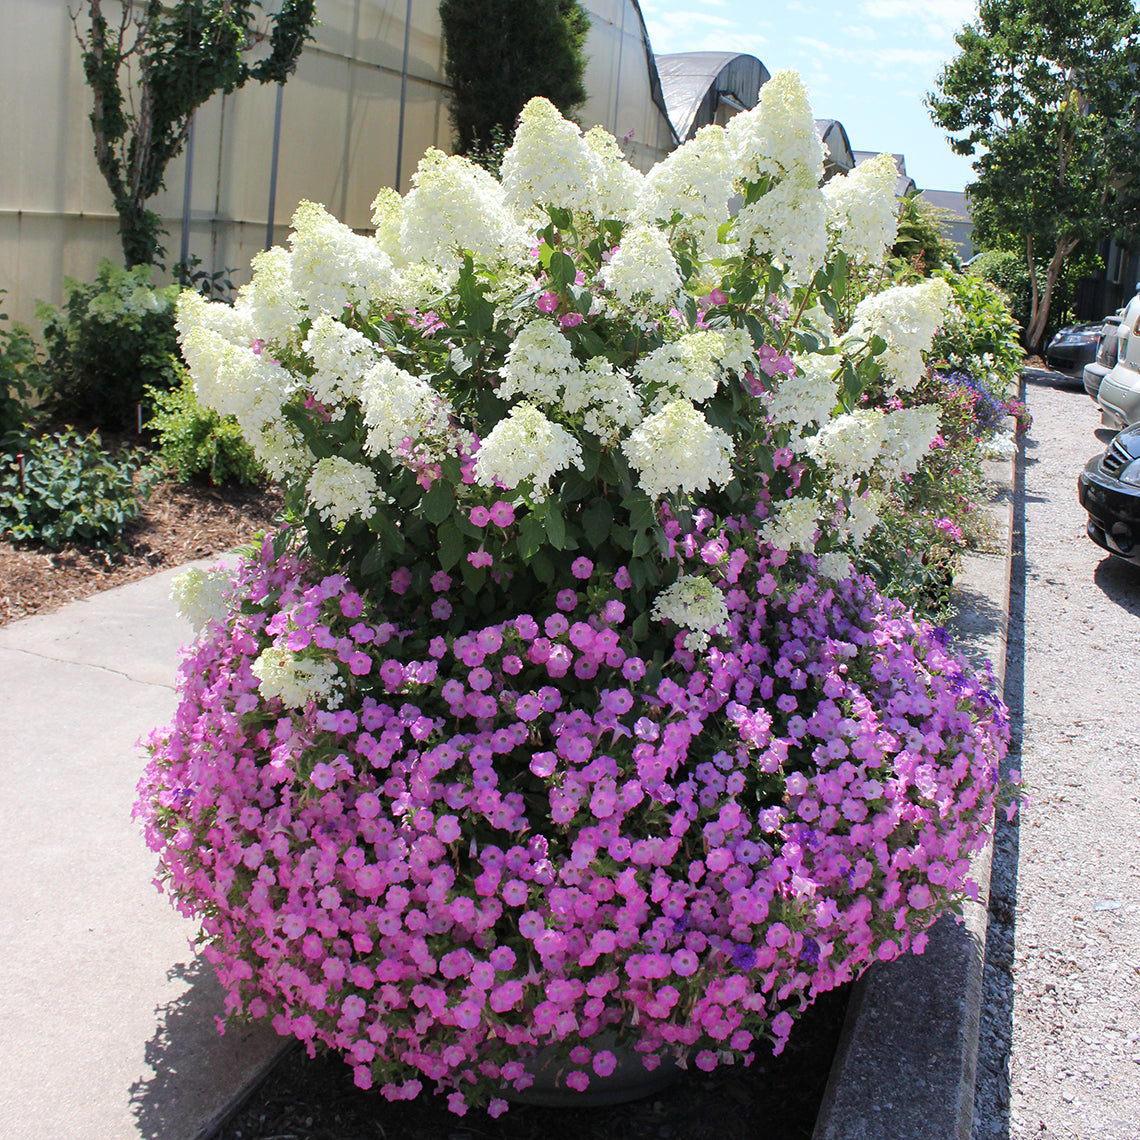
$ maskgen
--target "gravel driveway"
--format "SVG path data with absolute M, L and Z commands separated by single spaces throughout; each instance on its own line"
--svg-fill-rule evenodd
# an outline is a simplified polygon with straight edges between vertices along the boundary
M 1110 557 L 1088 540 L 1076 490 L 1077 475 L 1089 457 L 1102 450 L 1110 434 L 1100 429 L 1097 408 L 1084 392 L 1040 373 L 1027 373 L 1025 393 L 1034 421 L 1018 471 L 1006 686 L 1022 768 L 1032 799 L 1013 824 L 1000 827 L 995 850 L 974 1128 L 975 1140 L 1006 1136 L 1015 1140 L 1138 1140 L 1140 1130 L 1140 569 Z

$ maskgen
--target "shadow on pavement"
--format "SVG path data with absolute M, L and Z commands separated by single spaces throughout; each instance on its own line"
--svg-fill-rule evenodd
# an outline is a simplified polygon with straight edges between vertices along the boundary
M 1109 555 L 1102 560 L 1095 569 L 1093 579 L 1096 586 L 1109 600 L 1125 609 L 1134 616 L 1140 616 L 1140 568 L 1119 558 Z
M 218 1127 L 231 1105 L 261 1077 L 274 1056 L 285 1046 L 267 1026 L 232 1026 L 219 1043 L 216 1019 L 224 1005 L 222 989 L 210 964 L 199 957 L 170 967 L 167 979 L 184 987 L 178 997 L 156 1009 L 156 1030 L 145 1046 L 145 1061 L 149 1071 L 130 1086 L 130 1102 L 139 1137 L 155 1140 L 206 1135 Z
M 1035 386 L 1068 389 L 1079 392 L 1088 398 L 1085 392 L 1082 375 L 1072 375 L 1045 368 L 1024 368 L 1021 375 L 1023 383 Z
M 1009 821 L 999 809 L 994 834 L 984 972 L 974 1111 L 974 1134 L 1010 1140 L 1010 1092 L 1009 1069 L 1013 1024 L 1013 968 L 1020 832 L 1020 814 Z M 1007 637 L 1003 694 L 1010 714 L 1011 741 L 1003 775 L 1020 766 L 1024 716 L 1025 633 L 1025 597 L 1027 574 L 1025 551 L 1026 492 L 1025 483 L 1026 465 L 1037 460 L 1027 458 L 1026 451 L 1036 447 L 1035 441 L 1021 438 L 1015 465 Z

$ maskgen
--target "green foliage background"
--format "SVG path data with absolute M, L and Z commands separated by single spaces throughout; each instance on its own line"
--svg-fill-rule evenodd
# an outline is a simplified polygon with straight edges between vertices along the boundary
M 539 95 L 548 99 L 566 116 L 586 101 L 584 44 L 589 28 L 589 16 L 576 0 L 441 0 L 440 11 L 446 55 L 446 76 L 452 87 L 450 110 L 457 152 L 475 158 L 502 152 L 512 141 L 517 117 L 528 100 Z
M 58 419 L 118 432 L 129 431 L 137 426 L 137 404 L 145 401 L 147 388 L 165 390 L 178 382 L 174 303 L 181 289 L 176 284 L 157 289 L 151 287 L 149 266 L 122 269 L 104 258 L 94 281 L 88 284 L 65 278 L 66 300 L 62 308 L 39 303 L 36 316 L 44 321 L 43 337 L 47 353 L 42 401 L 46 412 Z
M 182 483 L 206 482 L 213 486 L 228 484 L 255 485 L 265 481 L 265 472 L 232 416 L 223 417 L 197 400 L 191 378 L 185 368 L 179 367 L 179 384 L 167 390 L 150 388 L 146 391 L 153 405 L 153 413 L 146 426 L 157 438 L 158 466 Z

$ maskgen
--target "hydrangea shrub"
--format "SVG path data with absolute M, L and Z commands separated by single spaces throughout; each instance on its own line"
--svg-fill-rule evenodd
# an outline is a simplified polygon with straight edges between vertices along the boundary
M 555 1043 L 577 1064 L 576 1087 L 614 1066 L 603 1030 L 634 1044 L 650 1068 L 671 1050 L 707 1070 L 782 1043 L 812 997 L 924 942 L 926 927 L 968 891 L 969 857 L 987 838 L 1008 731 L 1004 708 L 934 631 L 850 569 L 891 487 L 917 469 L 938 431 L 938 406 L 865 405 L 868 390 L 913 391 L 950 295 L 943 281 L 886 289 L 859 302 L 847 332 L 833 324 L 853 260 L 880 260 L 893 235 L 893 186 L 884 161 L 822 191 L 820 144 L 799 78 L 784 71 L 764 86 L 757 109 L 702 132 L 645 176 L 630 167 L 606 131 L 581 132 L 541 99 L 528 104 L 498 180 L 465 160 L 428 153 L 406 197 L 380 193 L 371 236 L 355 234 L 312 203 L 298 209 L 289 248 L 265 252 L 233 309 L 185 296 L 178 329 L 200 398 L 237 422 L 287 490 L 290 523 L 230 578 L 197 574 L 179 584 L 180 603 L 202 629 L 183 666 L 176 720 L 151 736 L 138 809 L 176 905 L 199 918 L 233 1017 L 271 1017 L 280 1032 L 344 1052 L 362 1086 L 407 1098 L 431 1080 L 456 1112 L 484 1103 L 496 1114 L 528 1080 L 528 1053 Z

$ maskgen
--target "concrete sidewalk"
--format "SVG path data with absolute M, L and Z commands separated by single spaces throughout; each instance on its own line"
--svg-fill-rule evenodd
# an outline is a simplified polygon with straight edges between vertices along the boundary
M 219 1035 L 215 1024 L 223 996 L 211 969 L 192 949 L 197 924 L 180 916 L 152 884 L 156 862 L 130 813 L 144 761 L 134 742 L 171 718 L 179 648 L 192 634 L 167 597 L 174 572 L 166 572 L 0 629 L 0 1111 L 0 1135 L 7 1140 L 192 1140 L 207 1131 L 286 1044 L 267 1026 Z

